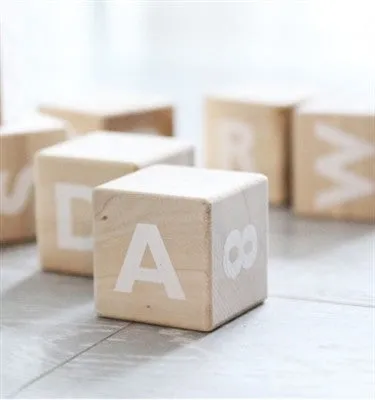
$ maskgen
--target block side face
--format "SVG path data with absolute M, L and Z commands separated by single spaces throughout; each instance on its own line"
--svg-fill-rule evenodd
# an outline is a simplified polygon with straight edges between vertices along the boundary
M 295 127 L 293 135 L 293 165 L 294 175 L 293 179 L 294 211 L 299 214 L 321 217 L 330 217 L 340 219 L 366 221 L 375 221 L 375 121 L 373 117 L 338 115 L 323 115 L 301 114 L 295 117 Z
M 105 122 L 105 129 L 112 131 L 129 132 L 153 134 L 164 136 L 173 136 L 173 107 L 164 107 L 166 108 L 161 108 L 146 110 L 138 110 L 130 111 L 124 115 L 109 116 Z
M 127 193 L 99 188 L 94 191 L 94 276 L 96 309 L 100 315 L 116 318 L 198 330 L 207 330 L 209 326 L 209 239 L 207 230 L 208 210 L 207 205 L 201 202 L 177 198 Z
M 67 124 L 70 130 L 75 134 L 84 134 L 91 131 L 102 129 L 104 124 L 104 120 L 103 117 L 87 113 L 76 111 L 69 110 L 61 108 L 44 105 L 39 107 L 39 111 L 44 114 L 57 118 L 64 120 Z
M 123 165 L 114 163 L 92 162 L 55 157 L 47 157 L 39 153 L 36 157 L 35 177 L 36 181 L 36 210 L 37 232 L 41 263 L 44 269 L 68 273 L 84 275 L 92 275 L 92 210 L 91 199 L 93 187 L 133 171 L 133 166 Z
M 270 202 L 276 205 L 285 203 L 288 198 L 288 185 L 286 178 L 288 165 L 286 156 L 288 143 L 290 110 L 245 103 L 209 100 L 206 104 L 206 163 L 209 168 L 214 168 L 252 172 L 260 172 L 269 178 Z M 268 154 L 273 157 L 264 156 Z
M 5 136 L 0 136 L 0 212 L 0 242 L 11 242 L 33 237 L 35 233 L 34 225 L 33 192 L 32 165 L 28 160 L 27 147 L 27 143 L 25 135 L 9 135 Z
M 237 193 L 212 205 L 212 290 L 213 314 L 213 325 L 217 326 L 250 309 L 264 301 L 267 296 L 268 231 L 268 191 L 267 182 L 265 181 L 249 187 L 241 193 Z

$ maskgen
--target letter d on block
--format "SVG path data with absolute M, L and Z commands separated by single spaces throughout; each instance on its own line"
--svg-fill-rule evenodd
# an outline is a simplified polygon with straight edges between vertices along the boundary
M 92 200 L 92 188 L 82 185 L 63 183 L 57 183 L 55 186 L 56 212 L 57 224 L 57 244 L 60 249 L 83 251 L 87 251 L 92 250 L 93 242 L 91 235 L 86 237 L 74 235 L 73 228 L 72 201 L 75 200 L 84 200 L 91 204 Z
M 146 224 L 137 224 L 133 235 L 122 267 L 115 286 L 115 291 L 132 293 L 134 281 L 150 282 L 163 284 L 168 297 L 172 299 L 181 300 L 186 300 L 185 294 L 180 283 L 167 251 L 160 233 L 156 225 Z M 149 246 L 152 255 L 156 264 L 156 268 L 152 269 L 148 268 L 142 268 L 141 263 L 147 246 Z

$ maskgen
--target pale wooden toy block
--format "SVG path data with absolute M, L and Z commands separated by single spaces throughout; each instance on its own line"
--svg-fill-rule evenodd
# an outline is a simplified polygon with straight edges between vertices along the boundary
M 39 110 L 43 113 L 66 120 L 76 134 L 83 134 L 91 131 L 100 130 L 127 132 L 135 132 L 162 135 L 163 136 L 173 136 L 173 107 L 170 102 L 151 96 L 135 96 L 121 97 L 117 95 L 110 95 L 107 93 L 100 93 L 95 95 L 79 97 L 78 96 L 71 99 L 63 99 L 47 102 L 40 105 Z
M 194 150 L 192 146 L 173 138 L 167 138 L 149 135 L 126 134 L 122 135 L 106 132 L 96 132 L 75 138 L 63 144 L 51 147 L 40 152 L 36 158 L 36 206 L 38 242 L 42 268 L 46 270 L 72 274 L 92 276 L 92 207 L 91 203 L 92 189 L 98 185 L 156 163 L 194 165 Z
M 0 242 L 7 242 L 21 241 L 35 237 L 33 182 L 33 176 L 32 171 L 34 154 L 39 150 L 67 139 L 67 133 L 63 124 L 48 118 L 34 118 L 28 121 L 26 118 L 22 123 L 3 125 L 0 129 Z
M 287 88 L 279 86 L 255 85 L 248 89 L 234 90 L 213 94 L 207 97 L 205 108 L 205 129 L 206 165 L 210 168 L 256 172 L 265 174 L 269 180 L 269 200 L 272 205 L 281 205 L 289 201 L 289 183 L 290 129 L 293 107 L 304 99 L 307 95 L 307 90 Z
M 267 295 L 268 185 L 266 176 L 259 174 L 172 166 L 156 165 L 99 186 L 94 191 L 94 280 L 96 308 L 99 315 L 108 317 L 204 331 L 209 331 L 240 314 L 262 303 Z
M 375 222 L 375 96 L 362 97 L 351 95 L 332 96 L 328 95 L 324 98 L 316 98 L 304 104 L 296 110 L 293 137 L 293 205 L 295 213 L 308 216 L 323 217 L 329 217 L 337 219 Z

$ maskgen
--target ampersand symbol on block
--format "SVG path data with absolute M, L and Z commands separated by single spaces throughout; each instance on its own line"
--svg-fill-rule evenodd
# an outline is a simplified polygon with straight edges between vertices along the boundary
M 240 273 L 242 268 L 247 270 L 252 267 L 256 259 L 258 247 L 258 241 L 256 229 L 253 225 L 249 224 L 244 229 L 242 233 L 238 230 L 232 230 L 227 237 L 224 247 L 224 251 L 223 262 L 224 270 L 228 278 L 235 279 Z M 237 256 L 235 260 L 231 262 L 230 253 L 233 248 L 237 248 L 238 250 Z M 251 243 L 251 249 L 248 253 L 244 250 L 247 243 Z

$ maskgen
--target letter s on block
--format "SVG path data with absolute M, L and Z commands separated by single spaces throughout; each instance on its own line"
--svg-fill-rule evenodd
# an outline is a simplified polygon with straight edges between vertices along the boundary
M 1 171 L 0 176 L 0 212 L 2 215 L 6 215 L 10 216 L 19 214 L 25 209 L 30 195 L 33 183 L 32 168 L 31 166 L 25 166 L 17 176 L 15 182 L 14 188 L 12 193 L 8 195 L 7 193 L 7 184 L 9 177 L 9 171 Z
M 60 249 L 83 251 L 87 251 L 92 250 L 93 246 L 92 236 L 75 236 L 73 230 L 72 201 L 76 199 L 86 200 L 91 206 L 92 198 L 92 188 L 82 185 L 66 183 L 56 183 L 55 188 L 56 211 L 57 227 L 57 244 Z

